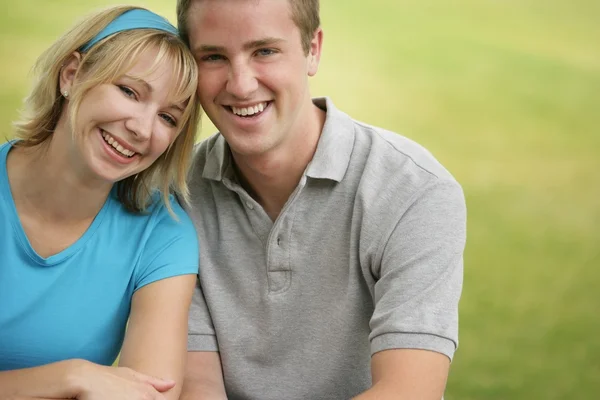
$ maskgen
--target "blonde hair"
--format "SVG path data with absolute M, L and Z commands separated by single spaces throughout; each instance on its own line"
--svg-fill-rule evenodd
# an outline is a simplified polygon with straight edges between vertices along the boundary
M 170 62 L 178 82 L 172 87 L 170 95 L 177 102 L 186 102 L 184 113 L 180 119 L 178 136 L 165 152 L 147 169 L 116 183 L 118 198 L 128 210 L 139 213 L 145 211 L 153 201 L 153 192 L 161 191 L 163 201 L 171 213 L 170 194 L 174 193 L 184 201 L 188 200 L 189 192 L 186 181 L 200 118 L 201 109 L 196 95 L 197 85 L 197 67 L 194 59 L 184 42 L 175 34 L 155 29 L 135 29 L 117 33 L 102 40 L 83 53 L 75 79 L 82 77 L 71 89 L 69 96 L 71 108 L 70 118 L 72 125 L 82 100 L 89 91 L 101 84 L 113 82 L 126 73 L 146 50 L 156 50 L 155 62 L 148 69 L 149 74 L 163 62 Z M 15 145 L 29 147 L 44 143 L 53 133 L 66 102 L 60 92 L 59 77 L 62 67 L 74 53 L 93 38 L 113 20 L 124 12 L 142 7 L 118 6 L 94 13 L 82 20 L 60 38 L 37 59 L 33 70 L 35 79 L 33 87 L 25 100 L 20 120 L 14 123 L 16 136 L 20 139 Z

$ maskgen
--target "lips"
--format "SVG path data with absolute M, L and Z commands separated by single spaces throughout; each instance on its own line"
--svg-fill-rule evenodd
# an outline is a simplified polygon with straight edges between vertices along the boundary
M 260 102 L 258 103 L 241 106 L 226 106 L 233 114 L 237 116 L 249 118 L 258 116 L 263 113 L 265 109 L 269 106 L 270 102 Z
M 123 146 L 119 141 L 105 131 L 101 129 L 101 135 L 105 142 L 121 155 L 125 157 L 130 158 L 137 154 L 136 152 L 128 148 Z

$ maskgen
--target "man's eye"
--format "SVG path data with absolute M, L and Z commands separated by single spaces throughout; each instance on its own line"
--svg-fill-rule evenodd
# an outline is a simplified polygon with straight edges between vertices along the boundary
M 128 97 L 135 99 L 137 98 L 136 94 L 133 90 L 126 86 L 122 85 L 118 85 L 119 89 Z
M 225 58 L 221 55 L 217 54 L 211 54 L 209 55 L 204 56 L 200 59 L 203 61 L 212 62 L 223 60 Z
M 255 53 L 261 56 L 268 56 L 276 53 L 276 51 L 272 49 L 266 48 L 262 49 L 257 50 L 257 52 Z

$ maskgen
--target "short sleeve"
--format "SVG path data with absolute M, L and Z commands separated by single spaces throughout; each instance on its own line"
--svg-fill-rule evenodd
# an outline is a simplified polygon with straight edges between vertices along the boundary
M 188 351 L 218 351 L 218 346 L 215 332 L 210 314 L 202 291 L 201 282 L 198 280 L 190 308 L 188 326 Z
M 135 290 L 156 281 L 167 278 L 187 274 L 198 274 L 199 260 L 199 251 L 198 238 L 192 221 L 176 200 L 172 199 L 171 203 L 173 211 L 176 216 L 176 221 L 163 204 L 154 213 L 154 224 L 150 233 L 140 260 L 138 271 L 136 271 L 136 279 Z
M 429 350 L 441 353 L 452 359 L 458 344 L 458 304 L 462 289 L 463 275 L 463 255 L 466 238 L 466 209 L 463 192 L 459 184 L 453 180 L 437 178 L 417 194 L 410 205 L 399 217 L 395 226 L 382 246 L 374 291 L 375 308 L 371 321 L 371 353 L 394 348 L 409 348 Z

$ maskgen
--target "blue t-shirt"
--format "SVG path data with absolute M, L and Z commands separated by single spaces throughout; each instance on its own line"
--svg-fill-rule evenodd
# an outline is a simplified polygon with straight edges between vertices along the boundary
M 171 202 L 178 221 L 174 220 L 161 201 L 157 202 L 144 215 L 136 215 L 127 211 L 112 193 L 90 226 L 80 239 L 58 254 L 45 258 L 40 257 L 31 247 L 18 217 L 8 181 L 6 161 L 11 144 L 0 145 L 0 370 L 10 370 L 42 365 L 60 360 L 79 358 L 106 365 L 113 363 L 122 345 L 133 293 L 138 289 L 157 280 L 184 274 L 197 274 L 199 254 L 197 236 L 191 220 L 175 200 Z

